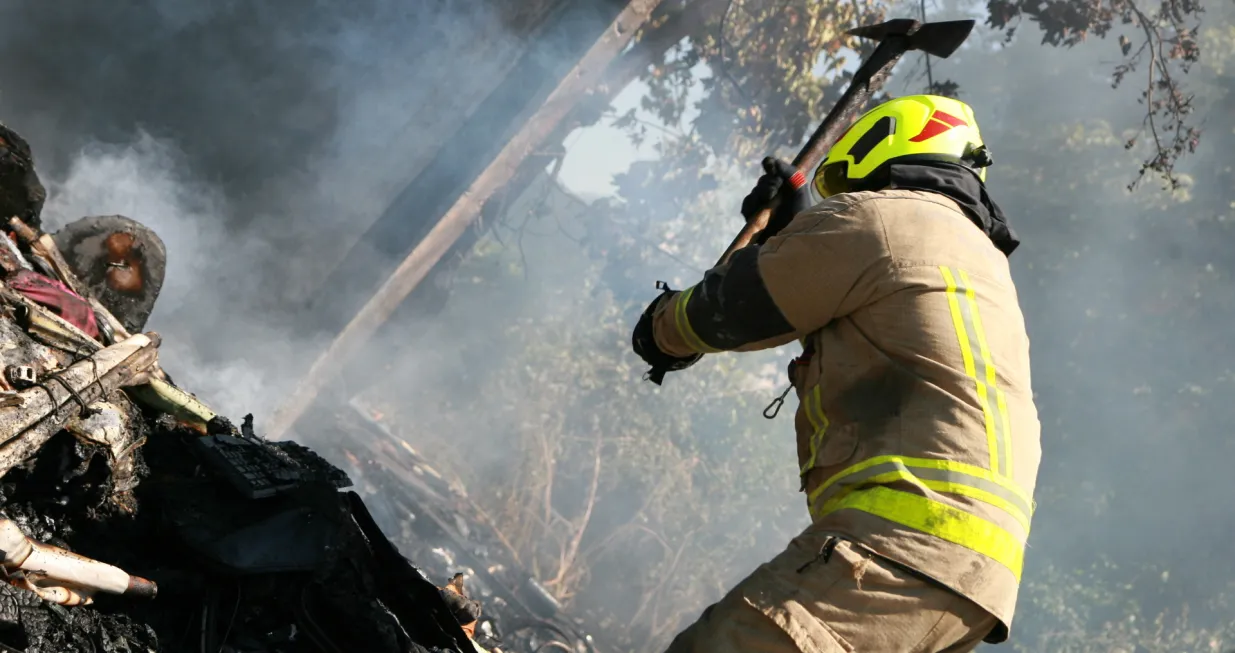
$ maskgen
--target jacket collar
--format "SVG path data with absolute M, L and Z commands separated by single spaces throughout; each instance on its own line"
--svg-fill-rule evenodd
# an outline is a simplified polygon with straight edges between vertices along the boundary
M 1005 256 L 1010 256 L 1020 243 L 1019 238 L 1013 230 L 1001 208 L 991 199 L 984 184 L 973 170 L 966 166 L 943 162 L 916 162 L 890 165 L 888 184 L 885 188 L 926 191 L 944 195 L 956 202 L 969 219 L 985 233 Z

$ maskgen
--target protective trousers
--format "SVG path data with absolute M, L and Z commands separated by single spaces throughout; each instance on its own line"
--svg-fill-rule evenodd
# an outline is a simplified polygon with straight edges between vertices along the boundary
M 666 653 L 950 653 L 973 651 L 996 624 L 996 618 L 965 598 L 857 545 L 813 526 L 792 541 L 786 550 L 745 578 L 719 602 L 707 608 L 698 620 L 675 638 Z

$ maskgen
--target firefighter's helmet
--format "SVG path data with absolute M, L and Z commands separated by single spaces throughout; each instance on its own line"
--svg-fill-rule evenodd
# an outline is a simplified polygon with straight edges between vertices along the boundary
M 823 197 L 860 189 L 873 189 L 871 182 L 887 174 L 891 164 L 918 161 L 941 161 L 966 165 L 973 169 L 981 180 L 985 181 L 986 169 L 993 161 L 981 137 L 973 111 L 966 103 L 952 98 L 930 95 L 917 95 L 893 99 L 872 109 L 859 118 L 831 149 L 814 176 L 815 190 Z

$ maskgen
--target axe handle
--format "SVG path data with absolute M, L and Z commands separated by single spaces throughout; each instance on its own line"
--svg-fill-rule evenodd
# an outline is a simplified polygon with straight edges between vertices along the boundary
M 862 64 L 840 98 L 795 158 L 793 164 L 802 174 L 820 163 L 831 146 L 841 137 L 865 106 L 870 97 L 882 87 L 893 67 L 905 52 L 910 49 L 910 42 L 907 34 L 884 37 L 869 59 Z M 779 193 L 741 230 L 717 262 L 717 266 L 725 264 L 734 252 L 746 246 L 766 228 L 772 214 L 780 202 Z M 645 377 L 659 386 L 667 371 L 652 367 Z
M 907 36 L 891 36 L 880 42 L 870 59 L 861 66 L 841 97 L 794 159 L 793 166 L 804 173 L 820 164 L 832 146 L 844 133 L 864 108 L 870 97 L 880 89 L 900 57 L 909 49 Z M 741 230 L 718 260 L 717 265 L 726 263 L 734 252 L 746 246 L 765 229 L 780 200 L 779 194 Z
M 753 219 L 749 221 L 733 240 L 715 264 L 719 266 L 727 262 L 734 252 L 747 246 L 760 233 L 766 228 L 774 211 L 779 204 L 779 194 L 772 198 L 766 207 L 759 211 Z

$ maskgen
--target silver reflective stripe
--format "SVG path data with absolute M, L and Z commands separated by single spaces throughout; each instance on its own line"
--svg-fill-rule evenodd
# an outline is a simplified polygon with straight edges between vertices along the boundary
M 899 472 L 909 482 L 914 478 L 926 481 L 936 481 L 979 489 L 1004 500 L 1022 514 L 1012 516 L 1023 524 L 1027 525 L 1032 514 L 1032 507 L 1018 494 L 999 484 L 984 478 L 952 470 L 906 464 L 901 460 L 892 460 L 867 467 L 837 479 L 812 498 L 812 505 L 817 506 L 824 504 L 832 497 L 846 489 L 863 484 L 871 479 L 880 475 Z

